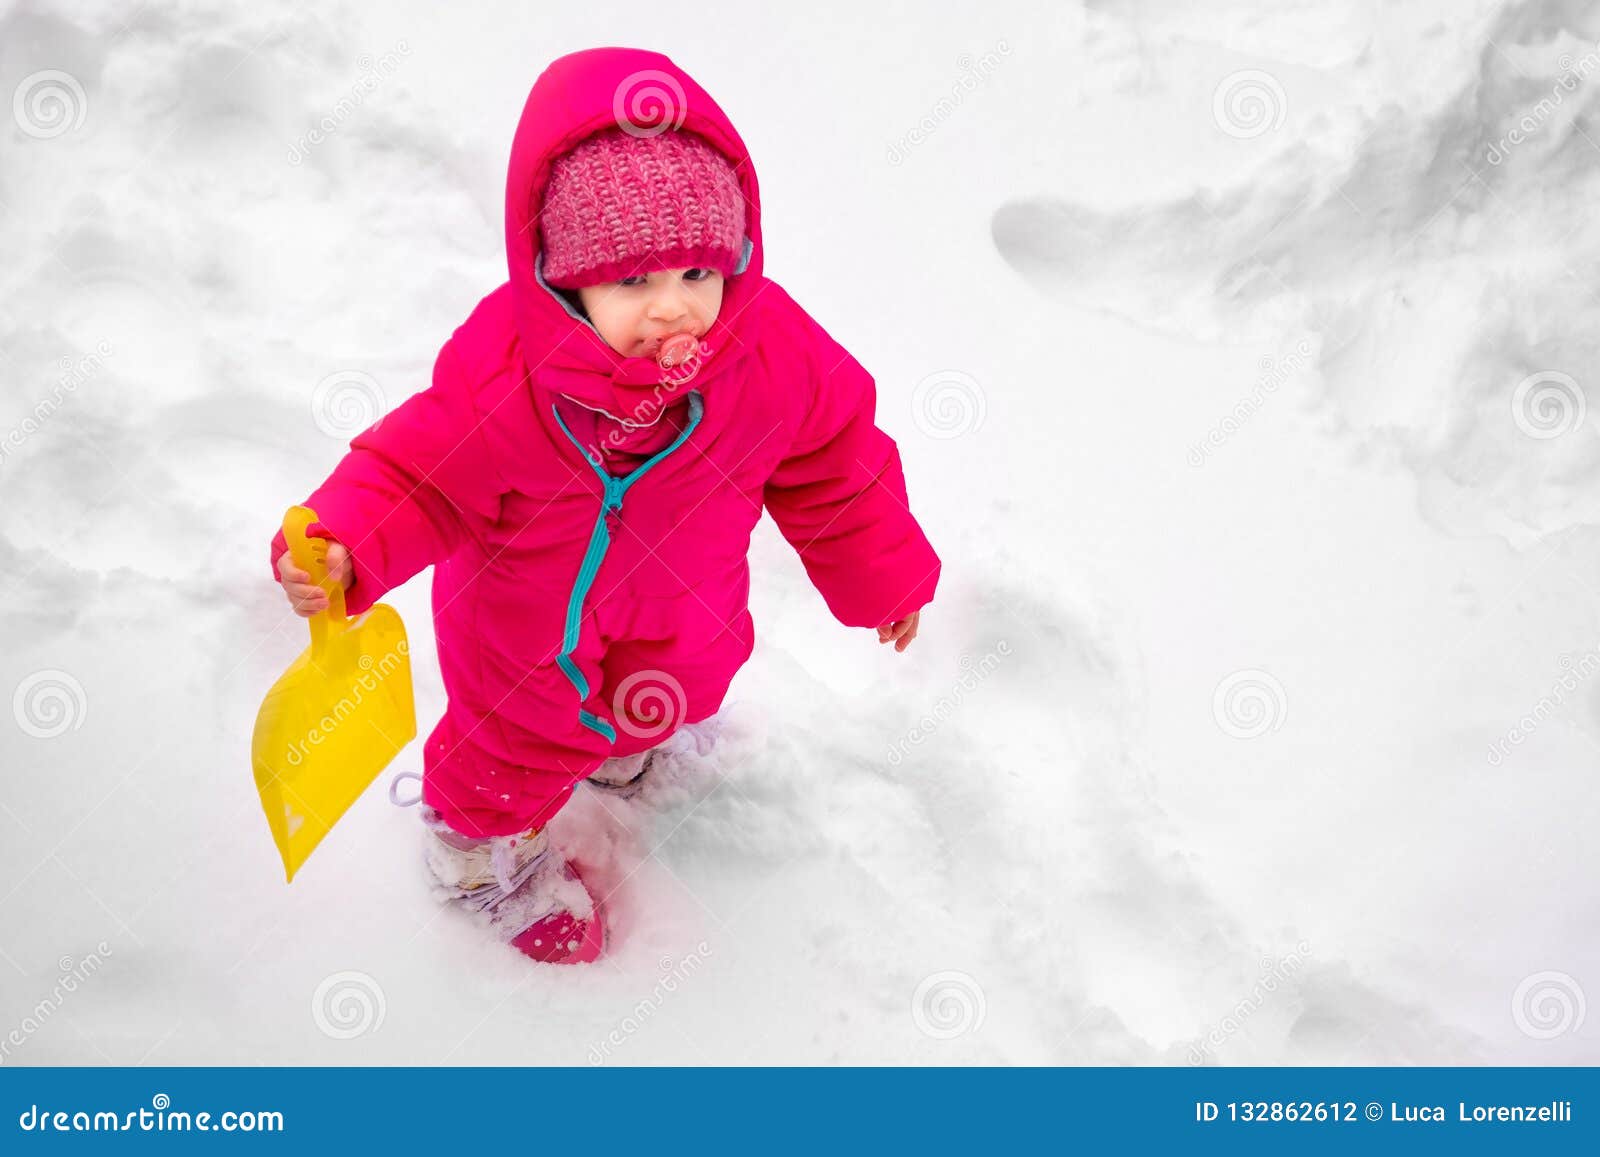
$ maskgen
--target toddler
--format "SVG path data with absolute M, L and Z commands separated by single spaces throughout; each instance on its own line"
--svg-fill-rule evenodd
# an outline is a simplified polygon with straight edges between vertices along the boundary
M 319 514 L 309 533 L 328 541 L 329 576 L 344 586 L 352 617 L 429 565 L 435 566 L 432 606 L 447 709 L 424 743 L 422 798 L 428 864 L 451 901 L 485 914 L 503 938 L 536 960 L 571 964 L 595 959 L 605 943 L 601 911 L 545 830 L 578 783 L 628 785 L 672 734 L 711 718 L 754 646 L 747 557 L 751 532 L 766 508 L 837 620 L 905 650 L 937 585 L 941 564 L 911 512 L 896 444 L 874 424 L 874 380 L 776 283 L 765 277 L 757 175 L 741 138 L 712 98 L 663 54 L 603 47 L 556 59 L 534 83 L 514 137 L 506 186 L 508 282 L 486 296 L 440 349 L 431 384 L 354 438 L 349 452 L 305 503 Z M 280 531 L 271 548 L 275 576 L 302 617 L 326 610 L 327 593 L 293 564 Z M 642 125 L 629 114 L 646 104 L 666 114 Z

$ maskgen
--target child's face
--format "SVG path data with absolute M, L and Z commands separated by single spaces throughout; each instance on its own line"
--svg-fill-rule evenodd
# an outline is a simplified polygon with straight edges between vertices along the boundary
M 725 279 L 719 271 L 697 267 L 650 272 L 577 290 L 584 309 L 594 327 L 613 350 L 626 357 L 654 357 L 664 338 L 686 332 L 700 338 L 710 327 L 720 309 Z

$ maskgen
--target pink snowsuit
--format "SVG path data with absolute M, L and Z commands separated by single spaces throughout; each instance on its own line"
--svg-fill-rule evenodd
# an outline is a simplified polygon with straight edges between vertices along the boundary
M 486 296 L 440 349 L 431 384 L 352 439 L 350 451 L 306 502 L 320 517 L 312 532 L 349 547 L 356 576 L 345 601 L 352 617 L 431 564 L 435 567 L 432 604 L 447 710 L 425 743 L 423 797 L 458 831 L 474 836 L 515 834 L 548 820 L 602 761 L 654 747 L 679 726 L 713 715 L 754 645 L 747 557 L 751 533 L 765 506 L 839 623 L 864 629 L 890 624 L 931 602 L 941 564 L 911 512 L 897 446 L 875 423 L 873 378 L 774 282 L 764 277 L 759 191 L 746 146 L 715 102 L 665 55 L 633 49 L 599 48 L 559 58 L 534 83 L 514 137 L 507 186 L 506 225 L 509 281 Z M 705 137 L 735 165 L 747 205 L 745 256 L 697 359 L 667 381 L 654 359 L 621 357 L 537 274 L 539 208 L 551 162 L 586 136 L 616 124 L 631 85 L 667 82 L 680 87 L 681 128 Z M 646 421 L 668 405 L 687 416 L 679 433 L 625 477 L 610 475 L 574 427 L 585 410 Z M 280 530 L 272 545 L 273 566 L 286 547 Z

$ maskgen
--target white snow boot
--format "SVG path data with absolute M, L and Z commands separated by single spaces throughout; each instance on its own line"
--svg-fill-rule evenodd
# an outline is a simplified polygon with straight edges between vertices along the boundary
M 534 829 L 520 835 L 473 838 L 452 830 L 437 810 L 424 803 L 421 814 L 425 828 L 425 861 L 436 882 L 438 896 L 484 917 L 500 938 L 535 960 L 552 963 L 587 963 L 597 959 L 604 947 L 604 926 L 597 903 L 561 852 L 551 844 L 546 830 Z

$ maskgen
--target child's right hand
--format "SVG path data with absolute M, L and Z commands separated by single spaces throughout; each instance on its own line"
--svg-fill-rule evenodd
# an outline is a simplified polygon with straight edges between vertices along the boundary
M 311 582 L 310 575 L 296 566 L 290 553 L 286 551 L 277 559 L 277 568 L 284 590 L 295 613 L 301 617 L 307 618 L 328 609 L 328 595 L 321 587 Z M 329 573 L 347 590 L 355 579 L 348 549 L 343 545 L 329 540 L 327 547 L 326 563 Z

